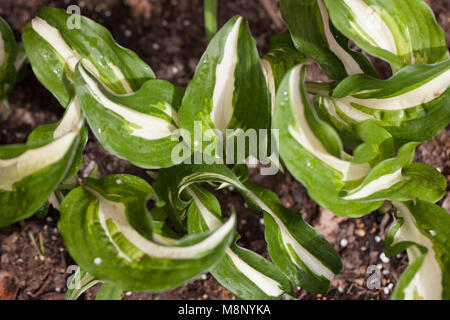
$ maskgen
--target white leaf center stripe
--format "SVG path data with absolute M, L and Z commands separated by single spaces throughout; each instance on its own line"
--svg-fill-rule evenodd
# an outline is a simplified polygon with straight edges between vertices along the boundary
M 379 191 L 388 189 L 397 183 L 402 181 L 405 179 L 402 175 L 402 168 L 392 173 L 384 175 L 362 187 L 349 192 L 349 195 L 343 198 L 345 200 L 352 200 L 361 199 L 369 196 Z
M 270 62 L 262 58 L 261 62 L 263 69 L 263 73 L 265 77 L 267 85 L 268 85 L 269 91 L 271 95 L 271 103 L 272 109 L 271 107 L 272 112 L 272 116 L 274 115 L 276 99 L 276 88 L 275 81 L 272 68 Z
M 69 149 L 78 133 L 76 132 L 72 132 L 63 136 L 44 146 L 37 148 L 28 150 L 16 158 L 4 160 L 0 160 L 0 190 L 13 191 L 13 185 L 26 177 L 31 175 L 61 160 Z
M 280 219 L 278 217 L 263 201 L 254 194 L 252 192 L 248 192 L 247 195 L 253 201 L 264 211 L 271 215 L 276 222 L 280 229 L 283 241 L 286 248 L 290 245 L 298 256 L 302 261 L 312 272 L 320 276 L 323 276 L 330 280 L 334 277 L 334 273 L 324 265 L 313 255 L 297 242 Z M 297 265 L 296 259 L 292 258 L 293 262 L 300 268 L 303 268 Z M 287 251 L 291 254 L 289 250 Z
M 436 254 L 433 248 L 433 244 L 429 238 L 422 234 L 420 230 L 416 227 L 414 218 L 408 207 L 402 203 L 398 202 L 393 202 L 394 206 L 398 209 L 397 213 L 398 217 L 403 219 L 403 224 L 395 235 L 393 245 L 405 241 L 409 241 L 417 243 L 427 248 L 428 252 L 424 261 L 421 267 L 413 279 L 405 290 L 405 300 L 411 300 L 415 297 L 414 293 L 416 290 L 418 294 L 425 299 L 436 300 L 440 300 L 442 297 L 442 271 L 436 259 Z M 423 254 L 414 246 L 410 246 L 407 250 L 410 264 Z
M 296 115 L 299 125 L 298 129 L 291 126 L 288 129 L 292 137 L 308 151 L 325 163 L 343 174 L 343 180 L 346 181 L 358 180 L 366 176 L 370 172 L 370 167 L 368 163 L 358 164 L 342 160 L 329 154 L 318 138 L 315 135 L 307 122 L 305 115 L 305 111 L 299 91 L 300 85 L 300 71 L 303 66 L 299 64 L 291 73 L 289 81 L 289 89 L 291 98 L 296 110 Z
M 54 132 L 54 139 L 58 138 L 70 132 L 77 131 L 79 126 L 82 115 L 80 106 L 77 98 L 74 98 L 68 107 L 66 113 L 58 126 Z
M 233 115 L 233 103 L 235 79 L 235 70 L 238 60 L 238 41 L 240 28 L 242 17 L 239 17 L 236 21 L 231 31 L 228 35 L 224 47 L 224 52 L 222 60 L 216 67 L 216 77 L 213 95 L 213 108 L 210 115 L 215 127 L 223 132 L 226 129 Z
M 359 74 L 364 73 L 359 65 L 347 51 L 339 45 L 335 38 L 330 29 L 328 12 L 322 0 L 318 0 L 318 3 L 323 22 L 325 35 L 328 42 L 330 48 L 334 53 L 343 63 L 345 68 L 348 75 Z
M 182 260 L 183 259 L 195 259 L 200 258 L 208 254 L 220 244 L 231 231 L 234 226 L 236 218 L 233 216 L 220 228 L 207 238 L 197 244 L 181 247 L 171 247 L 157 244 L 148 240 L 139 234 L 130 224 L 126 216 L 126 209 L 124 204 L 120 202 L 114 202 L 107 199 L 89 188 L 88 190 L 96 196 L 99 202 L 98 215 L 102 226 L 106 233 L 109 237 L 111 242 L 116 246 L 120 257 L 131 260 L 124 252 L 120 250 L 109 234 L 106 221 L 111 220 L 113 221 L 121 234 L 137 248 L 149 256 L 154 258 Z
M 270 296 L 277 297 L 283 294 L 284 292 L 280 287 L 279 283 L 253 268 L 245 262 L 229 248 L 226 251 L 226 255 L 228 256 L 239 271 L 262 290 L 266 294 Z M 205 207 L 201 201 L 197 196 L 191 189 L 187 189 L 188 193 L 191 195 L 205 222 L 210 230 L 215 230 L 222 225 L 221 221 L 216 217 Z
M 117 114 L 127 121 L 134 125 L 128 127 L 132 131 L 131 135 L 143 138 L 147 140 L 156 140 L 171 136 L 172 132 L 176 130 L 176 127 L 164 119 L 139 112 L 121 105 L 117 104 L 109 99 L 104 95 L 95 81 L 87 73 L 81 66 L 79 71 L 87 85 L 88 89 L 97 101 L 106 108 Z M 82 60 L 83 65 L 85 60 Z
M 77 64 L 82 58 L 76 51 L 71 49 L 69 45 L 64 40 L 59 30 L 55 28 L 39 17 L 36 17 L 31 21 L 33 30 L 49 43 L 66 62 L 72 72 L 74 72 Z M 133 91 L 119 68 L 111 63 L 107 64 L 119 80 L 127 93 L 132 93 Z M 95 66 L 88 60 L 84 59 L 84 64 L 90 72 L 94 73 L 97 78 L 101 78 L 99 72 Z
M 427 103 L 437 98 L 445 92 L 450 84 L 450 70 L 447 70 L 438 76 L 415 89 L 400 95 L 388 98 L 377 99 L 373 98 L 367 99 L 360 99 L 353 97 L 349 97 L 334 99 L 336 103 L 340 106 L 344 104 L 355 104 L 364 106 L 370 108 L 382 110 L 399 110 L 406 109 L 418 106 L 418 105 Z
M 38 17 L 36 17 L 31 21 L 33 30 L 37 33 L 51 45 L 62 57 L 66 62 L 72 72 L 75 70 L 76 65 L 81 58 L 78 53 L 71 49 L 64 40 L 59 31 L 44 20 Z
M 373 45 L 391 52 L 396 55 L 398 54 L 397 47 L 393 34 L 385 22 L 379 14 L 362 0 L 343 0 L 354 14 L 355 21 L 350 21 L 350 23 L 356 32 L 358 32 L 360 36 Z

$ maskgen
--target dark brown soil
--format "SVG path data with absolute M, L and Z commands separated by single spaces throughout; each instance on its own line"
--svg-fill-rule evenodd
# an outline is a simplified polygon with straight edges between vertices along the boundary
M 185 85 L 192 76 L 197 62 L 206 46 L 204 32 L 201 0 L 154 0 L 150 1 L 134 0 L 123 1 L 117 0 L 66 1 L 62 0 L 0 0 L 0 13 L 13 27 L 18 38 L 24 22 L 34 16 L 38 7 L 49 5 L 65 8 L 70 4 L 78 4 L 82 9 L 82 14 L 92 18 L 109 28 L 119 43 L 137 52 L 154 70 L 159 78 L 166 79 L 178 85 Z M 270 177 L 259 176 L 253 169 L 251 179 L 276 192 L 286 206 L 298 212 L 330 241 L 341 256 L 344 267 L 343 272 L 333 280 L 330 292 L 325 295 L 310 294 L 302 290 L 295 290 L 299 299 L 389 299 L 395 284 L 407 264 L 407 259 L 404 254 L 391 258 L 389 262 L 383 263 L 380 258 L 383 248 L 384 233 L 392 221 L 390 215 L 371 214 L 360 219 L 339 218 L 320 208 L 308 198 L 305 188 L 286 173 Z M 0 299 L 63 299 L 66 290 L 67 268 L 74 263 L 64 246 L 56 228 L 58 213 L 52 210 L 44 221 L 34 217 L 0 230 Z M 57 122 L 63 114 L 63 110 L 49 92 L 44 89 L 35 78 L 30 70 L 29 75 L 14 91 L 10 97 L 13 113 L 4 121 L 5 111 L 0 108 L 0 144 L 23 143 L 31 130 L 40 124 Z M 269 37 L 283 29 L 278 26 L 282 20 L 274 20 L 257 0 L 220 1 L 220 25 L 237 13 L 246 16 L 262 53 L 267 50 Z M 264 227 L 261 223 L 261 216 L 253 213 L 245 207 L 243 199 L 234 190 L 225 190 L 220 193 L 220 200 L 225 210 L 233 205 L 239 216 L 240 244 L 268 257 L 263 234 Z M 208 274 L 206 279 L 200 278 L 172 291 L 163 293 L 124 293 L 124 299 L 234 299 L 233 295 L 223 288 Z M 130 173 L 146 178 L 145 172 L 111 155 L 91 136 L 84 153 L 84 170 L 94 162 L 99 165 L 101 176 L 113 173 Z M 417 159 L 435 166 L 450 180 L 450 127 L 432 140 L 424 143 L 418 148 Z M 448 2 L 444 0 L 432 0 L 431 4 L 440 24 L 445 29 L 449 45 L 450 26 Z M 368 290 L 366 284 L 368 265 L 377 265 L 382 271 L 382 288 L 378 290 Z M 92 288 L 82 298 L 92 299 L 97 288 Z M 315 68 L 310 74 L 310 79 L 323 78 Z M 271 0 L 274 16 L 279 17 L 276 0 Z M 441 202 L 446 209 L 450 211 L 450 195 Z M 380 74 L 389 74 L 380 63 Z M 45 252 L 39 249 L 41 239 Z M 32 238 L 38 245 L 32 245 Z

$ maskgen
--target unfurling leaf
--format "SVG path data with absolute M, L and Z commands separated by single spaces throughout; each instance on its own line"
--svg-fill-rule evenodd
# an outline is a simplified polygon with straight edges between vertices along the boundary
M 327 10 L 322 0 L 281 0 L 280 7 L 284 20 L 287 22 L 292 39 L 299 52 L 316 61 L 327 75 L 334 80 L 340 80 L 349 75 L 366 73 L 375 77 L 377 76 L 369 61 L 360 53 L 353 51 L 348 48 L 348 39 L 338 32 L 330 22 L 329 15 Z
M 211 145 L 214 150 L 215 142 L 220 141 L 228 129 L 239 129 L 241 133 L 235 132 L 233 138 L 242 134 L 249 129 L 270 129 L 270 97 L 262 65 L 256 47 L 256 43 L 251 34 L 245 18 L 236 16 L 223 26 L 210 42 L 198 65 L 193 80 L 188 84 L 179 115 L 181 128 L 186 129 L 189 136 L 183 136 L 192 149 L 202 151 Z M 216 155 L 210 149 L 208 155 L 213 156 Z M 248 155 L 248 149 L 244 158 L 237 161 L 243 161 Z M 201 128 L 195 128 L 201 124 Z M 200 146 L 200 141 L 204 142 Z

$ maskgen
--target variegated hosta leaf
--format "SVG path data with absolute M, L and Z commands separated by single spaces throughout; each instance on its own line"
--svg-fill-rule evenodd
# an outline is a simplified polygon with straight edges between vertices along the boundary
M 341 260 L 333 248 L 322 236 L 303 220 L 300 214 L 284 207 L 278 197 L 270 191 L 250 183 L 245 183 L 248 190 L 246 196 L 247 200 L 251 206 L 264 212 L 265 231 L 265 235 L 270 255 L 274 262 L 293 283 L 308 291 L 318 293 L 326 293 L 329 289 L 330 281 L 336 274 L 340 273 L 342 266 Z
M 355 133 L 355 126 L 359 123 L 368 119 L 374 119 L 378 125 L 388 130 L 399 141 L 422 141 L 430 139 L 446 126 L 450 121 L 450 59 L 443 62 L 431 65 L 413 65 L 405 67 L 388 80 L 377 80 L 364 75 L 354 75 L 343 80 L 335 89 L 332 97 L 321 97 L 318 102 L 318 108 L 322 116 L 330 122 L 339 130 L 345 132 Z
M 385 243 L 387 255 L 394 255 L 406 249 L 410 264 L 399 280 L 391 298 L 403 300 L 419 299 L 446 300 L 450 299 L 450 214 L 435 204 L 419 200 L 414 202 L 394 202 L 398 222 L 387 232 Z
M 270 129 L 270 98 L 262 65 L 256 47 L 256 43 L 251 34 L 245 18 L 236 16 L 223 26 L 210 42 L 197 67 L 193 80 L 189 83 L 180 111 L 180 127 L 190 132 L 190 137 L 185 137 L 194 150 L 203 150 L 211 144 L 214 150 L 215 141 L 220 141 L 227 129 L 240 129 L 244 131 L 248 129 Z M 202 128 L 194 129 L 197 122 L 201 123 Z M 206 135 L 200 147 L 201 134 Z M 236 132 L 233 137 L 242 135 Z M 207 153 L 214 156 L 212 152 Z M 246 159 L 237 159 L 241 161 Z
M 150 80 L 143 84 L 137 92 L 131 94 L 119 95 L 110 92 L 88 69 L 85 64 L 86 60 L 82 60 L 80 64 L 76 67 L 75 80 L 76 93 L 91 129 L 104 147 L 113 154 L 126 159 L 138 166 L 145 168 L 154 168 L 169 167 L 174 164 L 173 160 L 172 149 L 180 143 L 176 131 L 178 127 L 178 119 L 177 112 L 182 100 L 184 90 L 174 86 L 167 81 L 157 80 Z
M 322 0 L 282 0 L 280 7 L 284 20 L 288 23 L 289 30 L 296 48 L 303 54 L 319 63 L 323 71 L 331 78 L 339 81 L 349 75 L 364 73 L 377 77 L 376 73 L 367 59 L 360 53 L 353 51 L 348 48 L 348 39 L 341 34 L 331 25 L 328 12 Z
M 80 267 L 78 267 L 69 285 L 66 295 L 65 300 L 76 300 L 87 290 L 99 282 L 95 278 Z
M 384 0 L 324 0 L 330 14 L 331 19 L 336 28 L 347 37 L 352 40 L 361 48 L 370 54 L 385 60 L 398 69 L 410 64 L 429 64 L 438 62 L 448 58 L 448 52 L 446 44 L 445 34 L 436 22 L 433 12 L 423 0 L 404 0 L 400 1 Z
M 343 152 L 341 140 L 332 127 L 319 119 L 310 105 L 304 84 L 305 66 L 301 65 L 291 70 L 286 76 L 278 90 L 274 122 L 274 127 L 280 130 L 280 153 L 286 165 L 295 178 L 305 185 L 310 196 L 322 206 L 339 215 L 352 216 L 361 216 L 379 208 L 384 200 L 389 199 L 402 201 L 417 198 L 430 201 L 436 201 L 441 198 L 445 190 L 445 183 L 434 168 L 421 164 L 411 164 L 417 143 L 405 144 L 400 150 L 399 154 L 396 158 L 390 133 L 371 122 L 359 124 L 358 130 L 366 142 L 357 149 L 353 158 Z
M 222 259 L 233 237 L 236 216 L 231 217 L 222 227 L 213 232 L 189 236 L 180 240 L 162 238 L 155 235 L 152 230 L 152 219 L 147 209 L 147 200 L 155 195 L 153 189 L 142 179 L 128 175 L 111 175 L 100 180 L 86 179 L 81 187 L 73 190 L 64 199 L 61 206 L 61 217 L 58 226 L 66 246 L 76 262 L 99 281 L 106 281 L 125 290 L 141 291 L 145 290 L 158 291 L 171 289 L 197 276 Z
M 191 185 L 199 183 L 219 183 L 233 186 L 240 190 L 247 190 L 241 182 L 231 170 L 224 165 L 220 165 L 214 164 L 210 165 L 204 164 L 192 165 L 184 163 L 173 167 L 161 170 L 155 185 L 155 189 L 159 197 L 165 204 L 165 208 L 178 228 L 182 230 L 186 230 L 186 211 L 190 201 L 183 198 L 183 192 Z
M 242 248 L 233 243 L 227 250 L 224 259 L 216 265 L 210 270 L 215 279 L 234 294 L 241 299 L 252 300 L 261 300 L 289 298 L 292 293 L 292 289 L 289 282 L 278 268 L 262 257 L 251 251 Z M 188 227 L 189 233 L 197 233 L 216 229 L 222 226 L 223 220 L 221 213 L 220 205 L 214 195 L 198 186 L 191 186 L 186 190 L 192 198 L 192 202 L 189 207 L 187 215 L 188 219 Z
M 33 215 L 46 202 L 50 195 L 67 176 L 72 169 L 79 149 L 85 134 L 81 133 L 84 121 L 80 113 L 72 112 L 77 105 L 72 103 L 72 107 L 67 110 L 64 118 L 54 131 L 53 135 L 46 135 L 36 134 L 35 139 L 23 145 L 8 145 L 0 146 L 0 201 L 2 208 L 0 215 L 0 226 L 5 226 Z
M 0 16 L 0 101 L 4 99 L 14 85 L 16 81 L 16 70 L 14 64 L 16 60 L 17 52 L 17 44 L 15 40 L 14 35 L 10 27 L 6 21 Z
M 22 38 L 34 72 L 39 81 L 50 91 L 54 94 L 62 106 L 66 107 L 74 95 L 73 76 L 77 64 L 81 59 L 85 59 L 90 71 L 96 75 L 111 91 L 119 94 L 130 93 L 138 89 L 147 80 L 155 78 L 154 74 L 150 67 L 145 63 L 133 52 L 120 46 L 116 43 L 107 29 L 91 20 L 85 17 L 79 17 L 80 23 L 79 29 L 67 23 L 72 16 L 63 10 L 48 7 L 39 9 L 36 17 L 24 25 Z

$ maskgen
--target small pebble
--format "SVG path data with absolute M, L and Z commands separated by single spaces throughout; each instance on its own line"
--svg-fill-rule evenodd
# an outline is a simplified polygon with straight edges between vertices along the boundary
M 125 32 L 124 33 L 126 37 L 131 37 L 132 35 L 132 31 L 130 30 L 125 30 Z
M 160 49 L 160 45 L 157 43 L 153 43 L 152 48 L 155 50 L 159 50 Z
M 366 233 L 365 232 L 363 229 L 357 229 L 355 232 L 356 235 L 360 237 L 364 237 Z
M 48 216 L 46 218 L 47 223 L 48 222 L 52 222 L 53 221 L 52 217 Z
M 348 240 L 344 238 L 340 240 L 340 246 L 342 247 L 346 247 L 348 244 Z
M 207 299 L 208 297 L 207 293 L 206 295 L 205 293 L 202 297 L 203 299 Z
M 382 262 L 385 263 L 389 263 L 390 259 L 387 257 L 386 256 L 384 252 L 382 252 L 379 257 Z
M 374 238 L 377 243 L 379 243 L 381 241 L 381 237 L 377 235 L 378 236 L 374 236 L 376 237 Z
M 362 251 L 366 251 L 367 249 L 367 247 L 365 246 L 363 246 L 359 249 Z
M 259 223 L 262 225 L 264 225 L 264 218 L 260 218 Z
M 56 286 L 55 290 L 57 293 L 61 292 L 61 288 L 57 287 Z
M 206 280 L 207 279 L 207 275 L 206 274 L 202 274 L 201 277 L 202 280 Z
M 341 294 L 342 293 L 344 292 L 344 289 L 340 286 L 339 285 L 338 290 Z
M 383 290 L 384 294 L 388 295 L 390 291 L 386 286 Z
M 385 269 L 382 271 L 383 276 L 384 275 L 388 275 L 389 274 L 389 270 Z
M 128 291 L 124 294 L 128 297 L 132 295 L 132 292 L 130 291 Z
M 246 219 L 242 219 L 241 222 L 241 224 L 245 225 L 247 223 Z
M 388 284 L 388 289 L 392 290 L 391 289 L 393 288 L 393 284 L 391 283 Z

